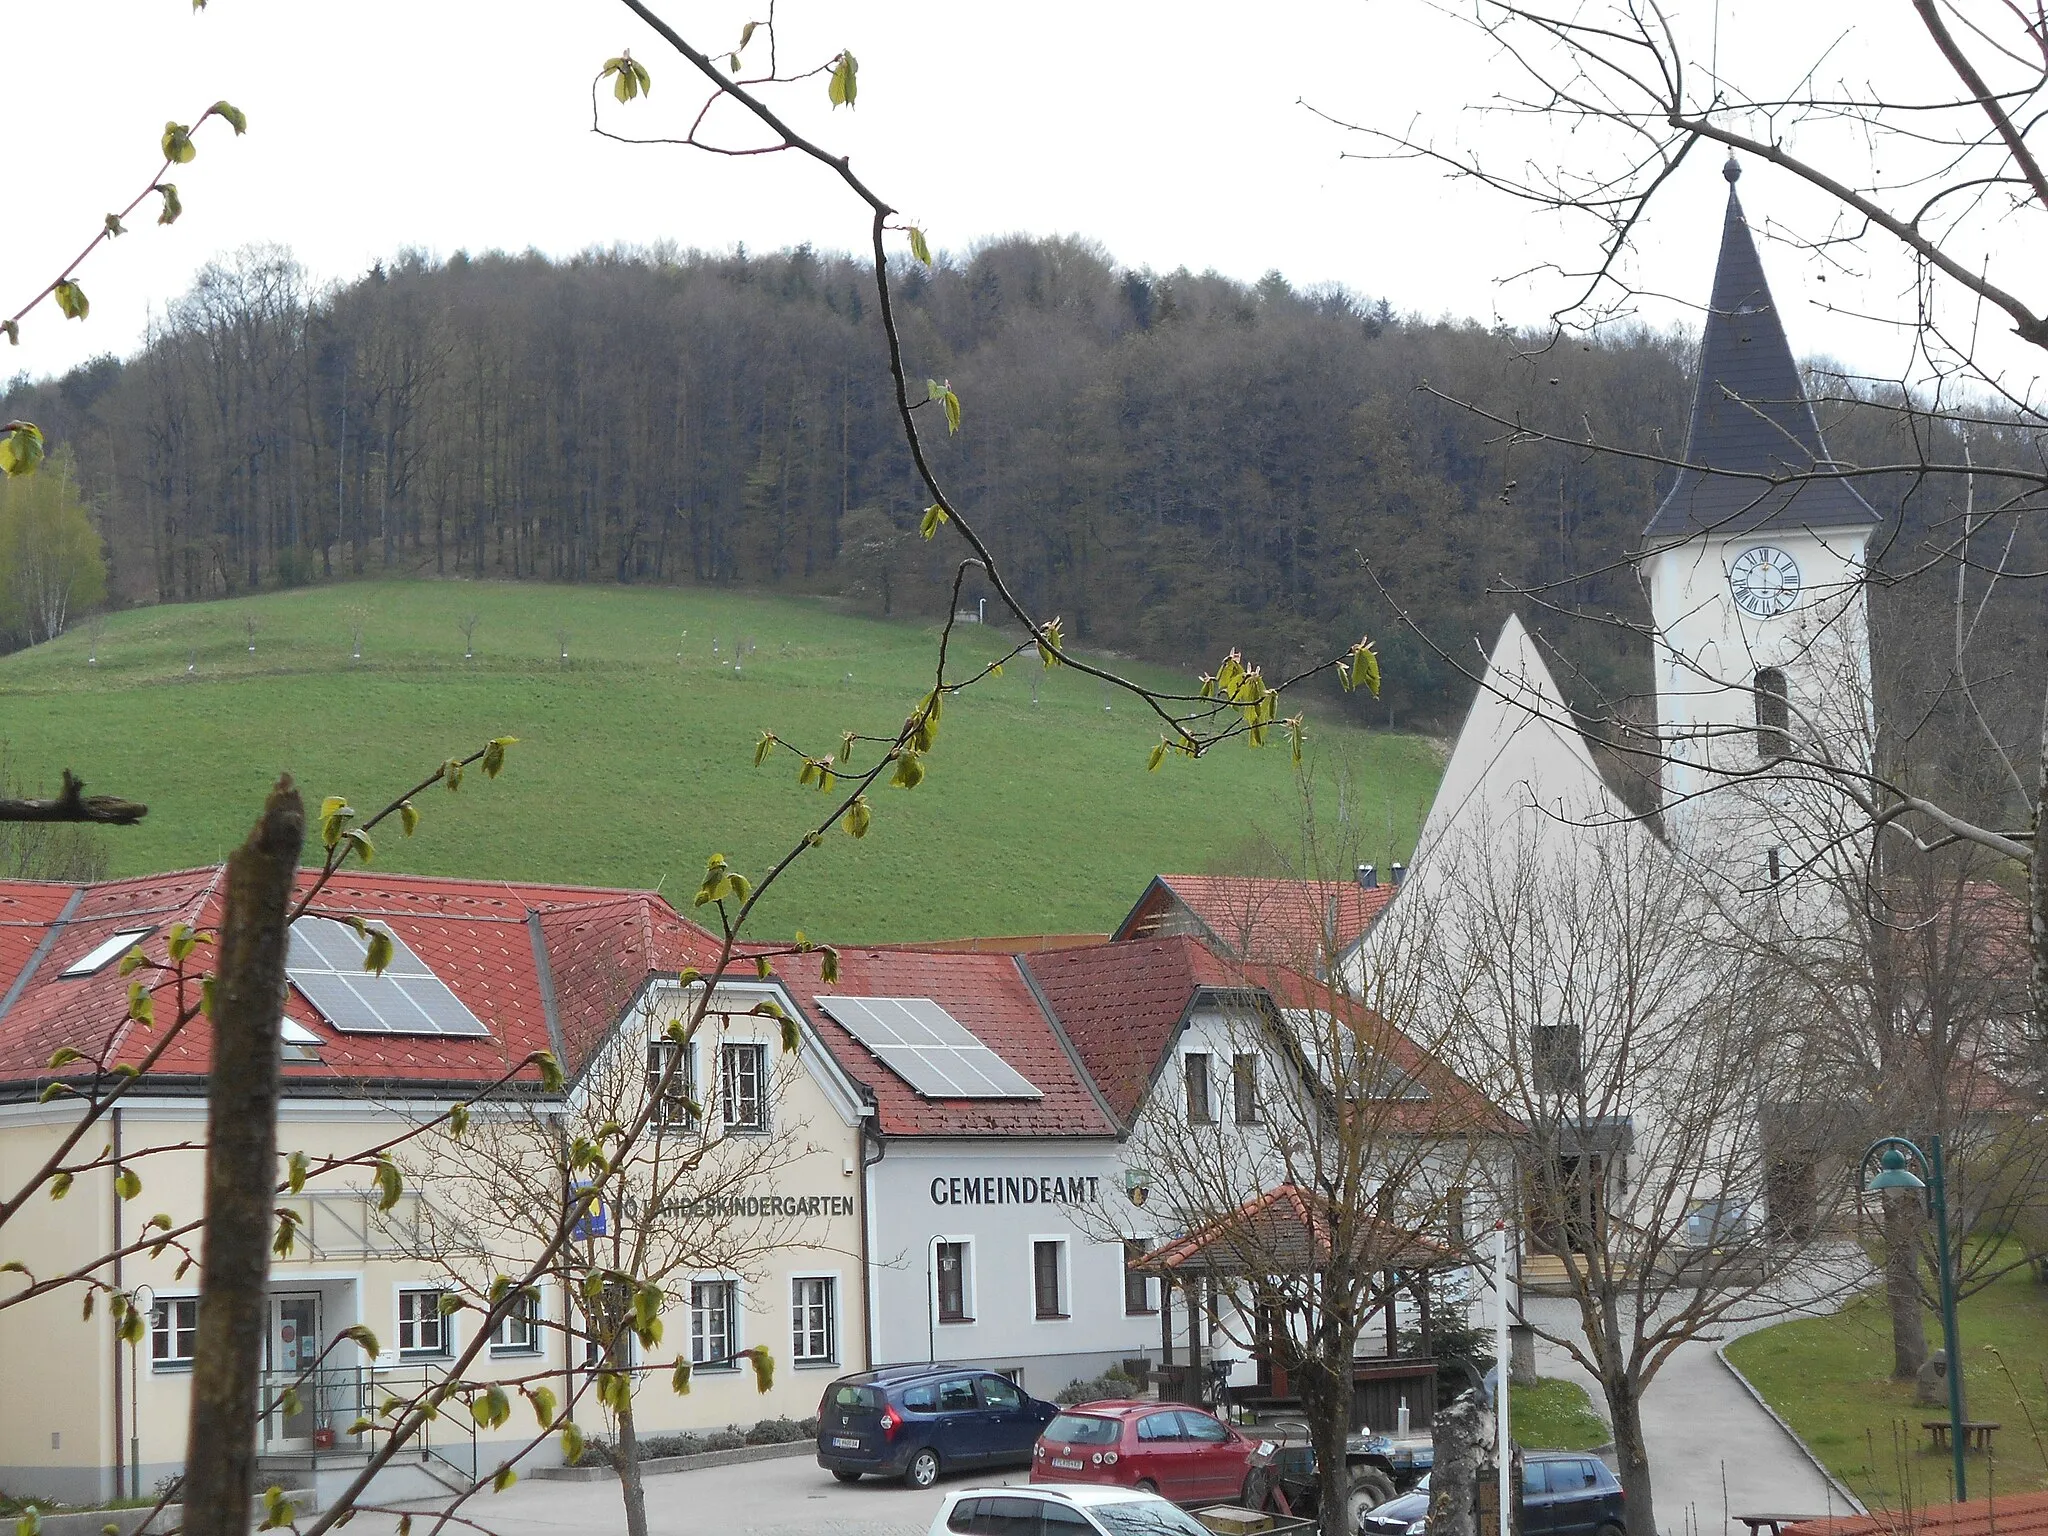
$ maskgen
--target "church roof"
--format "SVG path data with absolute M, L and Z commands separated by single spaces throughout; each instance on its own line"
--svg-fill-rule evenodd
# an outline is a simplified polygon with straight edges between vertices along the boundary
M 1707 470 L 1685 468 L 1645 530 L 1647 540 L 1683 538 L 1709 531 L 1743 534 L 1782 529 L 1831 529 L 1865 527 L 1881 519 L 1848 480 L 1826 478 L 1776 485 L 1747 476 L 1804 474 L 1832 463 L 1805 392 L 1734 186 L 1740 170 L 1731 159 L 1725 173 L 1731 185 L 1717 270 L 1701 342 L 1699 380 L 1683 458 Z

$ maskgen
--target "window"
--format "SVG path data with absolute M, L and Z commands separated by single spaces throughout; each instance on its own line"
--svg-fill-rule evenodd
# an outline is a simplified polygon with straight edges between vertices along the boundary
M 585 1303 L 584 1365 L 594 1368 L 605 1361 L 605 1339 L 611 1338 L 613 1359 L 620 1365 L 633 1364 L 636 1336 L 627 1325 L 632 1311 L 633 1287 L 624 1281 L 613 1280 L 604 1284 L 594 1312 L 589 1302 Z
M 948 1517 L 946 1529 L 962 1536 L 1051 1536 L 1054 1532 L 1090 1536 L 1094 1529 L 1085 1517 L 1068 1505 L 1039 1498 L 1008 1495 L 960 1499 Z M 1162 1534 L 1171 1528 L 1156 1526 Z
M 936 1245 L 936 1280 L 938 1317 L 940 1322 L 957 1323 L 972 1321 L 968 1308 L 968 1271 L 970 1245 L 964 1242 L 941 1242 Z
M 1451 1247 L 1463 1247 L 1467 1241 L 1467 1204 L 1469 1193 L 1464 1187 L 1453 1187 L 1448 1191 L 1446 1218 L 1447 1235 Z
M 1239 1124 L 1253 1124 L 1259 1121 L 1258 1092 L 1258 1058 L 1254 1053 L 1240 1053 L 1235 1055 L 1233 1062 L 1233 1101 L 1235 1122 Z
M 1139 1419 L 1136 1428 L 1138 1441 L 1148 1443 L 1180 1441 L 1183 1437 L 1179 1414 L 1169 1411 L 1152 1414 Z
M 58 974 L 65 979 L 93 974 L 147 937 L 152 930 L 144 928 L 117 932 L 68 965 Z
M 1125 1240 L 1124 1245 L 1124 1300 L 1126 1315 L 1143 1315 L 1153 1313 L 1156 1309 L 1151 1303 L 1150 1276 L 1132 1266 L 1142 1261 L 1148 1250 L 1144 1240 Z
M 1575 1493 L 1599 1486 L 1591 1462 L 1576 1460 L 1563 1460 L 1548 1463 L 1546 1467 L 1547 1490 L 1552 1493 Z
M 1064 1241 L 1056 1240 L 1036 1240 L 1033 1245 L 1033 1277 L 1036 1314 L 1039 1319 L 1059 1319 L 1067 1316 L 1062 1279 Z
M 1214 1120 L 1210 1089 L 1209 1065 L 1210 1059 L 1206 1053 L 1188 1053 L 1184 1059 L 1188 1123 L 1196 1125 L 1212 1124 Z
M 798 1363 L 830 1363 L 836 1359 L 836 1281 L 830 1277 L 800 1277 L 792 1280 L 792 1320 L 793 1334 L 792 1359 Z
M 657 1128 L 673 1125 L 690 1125 L 694 1119 L 691 1107 L 694 1091 L 692 1053 L 687 1045 L 671 1040 L 658 1040 L 647 1043 L 646 1092 L 655 1102 L 653 1121 Z M 662 1082 L 672 1062 L 677 1063 L 672 1075 L 668 1075 L 665 1088 Z
M 1192 1411 L 1183 1411 L 1180 1415 L 1183 1438 L 1192 1442 L 1209 1443 L 1225 1443 L 1229 1437 L 1223 1425 L 1209 1414 Z
M 439 1355 L 447 1352 L 447 1334 L 446 1321 L 440 1309 L 443 1292 L 438 1289 L 402 1289 L 398 1294 L 399 1320 L 399 1348 L 402 1355 Z
M 736 1322 L 736 1282 L 727 1280 L 693 1282 L 691 1286 L 691 1359 L 693 1364 L 713 1368 L 736 1368 L 734 1357 L 737 1351 Z
M 1573 1095 L 1583 1090 L 1579 1032 L 1576 1025 L 1536 1025 L 1531 1028 L 1531 1061 L 1534 1086 L 1538 1092 Z
M 720 1084 L 724 1127 L 730 1131 L 764 1131 L 767 1127 L 765 1084 L 765 1046 L 757 1043 L 726 1043 L 720 1049 L 721 1080 Z
M 151 1310 L 151 1361 L 154 1369 L 174 1368 L 191 1365 L 196 1351 L 198 1301 L 196 1297 L 156 1299 Z
M 492 1353 L 538 1353 L 540 1345 L 538 1295 L 531 1291 L 522 1291 L 513 1298 L 509 1309 L 498 1322 L 492 1341 Z
M 1776 668 L 1762 668 L 1755 675 L 1753 689 L 1754 694 L 1757 750 L 1760 761 L 1767 764 L 1790 756 L 1792 751 L 1789 730 L 1789 696 L 1784 672 Z
M 977 1379 L 977 1392 L 980 1407 L 985 1410 L 1003 1412 L 1021 1412 L 1024 1405 L 1023 1393 L 1012 1382 L 1000 1376 L 985 1376 Z
M 936 1411 L 937 1399 L 937 1390 L 935 1385 L 927 1384 L 906 1389 L 903 1395 L 903 1407 L 907 1410 L 927 1413 Z
M 945 1380 L 939 1384 L 937 1394 L 937 1411 L 942 1412 L 972 1411 L 978 1408 L 973 1377 Z
M 1774 884 L 1779 883 L 1783 877 L 1783 850 L 1773 846 L 1767 853 L 1767 875 L 1770 882 Z
M 1541 1496 L 1545 1491 L 1544 1464 L 1539 1462 L 1525 1462 L 1522 1471 L 1522 1490 L 1525 1497 Z

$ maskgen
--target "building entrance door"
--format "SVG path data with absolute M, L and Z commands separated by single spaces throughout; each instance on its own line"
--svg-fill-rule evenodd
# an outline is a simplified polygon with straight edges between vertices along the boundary
M 319 1293 L 273 1294 L 268 1345 L 269 1367 L 265 1391 L 266 1401 L 274 1400 L 319 1356 L 321 1331 Z M 289 1413 L 280 1405 L 270 1415 L 270 1442 L 277 1448 L 311 1447 L 317 1421 L 318 1383 L 310 1379 L 297 1386 L 297 1407 Z

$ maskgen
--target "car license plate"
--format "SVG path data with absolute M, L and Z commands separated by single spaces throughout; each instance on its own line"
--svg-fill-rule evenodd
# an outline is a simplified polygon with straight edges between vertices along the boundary
M 835 1448 L 859 1448 L 862 1443 L 858 1437 L 834 1436 L 831 1442 Z
M 1054 1457 L 1051 1462 L 1054 1467 L 1067 1470 L 1081 1470 L 1084 1464 L 1077 1459 L 1069 1459 Z

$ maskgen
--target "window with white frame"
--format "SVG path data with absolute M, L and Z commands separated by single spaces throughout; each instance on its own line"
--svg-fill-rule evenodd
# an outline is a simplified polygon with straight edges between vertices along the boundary
M 646 1093 L 654 1102 L 652 1120 L 657 1127 L 686 1126 L 693 1122 L 691 1103 L 694 1097 L 693 1060 L 689 1045 L 677 1041 L 661 1039 L 648 1041 L 646 1057 Z
M 730 1280 L 694 1281 L 691 1286 L 691 1359 L 693 1364 L 709 1368 L 736 1368 L 734 1356 L 738 1348 L 737 1327 L 737 1283 Z
M 836 1361 L 836 1280 L 831 1277 L 797 1277 L 792 1280 L 792 1359 L 799 1364 L 830 1363 Z
M 940 1323 L 964 1323 L 973 1321 L 971 1310 L 971 1244 L 964 1241 L 940 1241 L 935 1244 L 934 1259 L 936 1269 L 937 1315 Z
M 1041 1321 L 1067 1318 L 1064 1275 L 1065 1241 L 1058 1239 L 1038 1239 L 1033 1242 L 1033 1286 L 1036 1315 Z
M 191 1366 L 196 1350 L 198 1300 L 196 1296 L 156 1299 L 151 1310 L 151 1361 L 153 1369 L 174 1369 Z
M 1208 1125 L 1214 1123 L 1214 1111 L 1211 1097 L 1210 1058 L 1207 1053 L 1189 1052 L 1183 1058 L 1186 1101 L 1188 1123 L 1192 1125 Z
M 447 1351 L 448 1329 L 440 1304 L 445 1292 L 437 1288 L 401 1289 L 398 1294 L 398 1334 L 400 1355 L 444 1355 Z
M 729 1131 L 759 1132 L 767 1129 L 766 1080 L 766 1048 L 761 1043 L 724 1043 L 720 1048 L 721 1090 L 724 1128 Z
M 540 1347 L 539 1328 L 539 1297 L 533 1290 L 522 1290 L 510 1299 L 509 1308 L 499 1320 L 492 1338 L 492 1353 L 537 1353 Z
M 583 1356 L 585 1366 L 595 1367 L 605 1362 L 605 1338 L 611 1338 L 613 1361 L 620 1366 L 634 1365 L 637 1336 L 628 1325 L 633 1308 L 633 1287 L 619 1279 L 604 1282 L 596 1303 L 586 1302 L 582 1308 L 585 1321 Z

